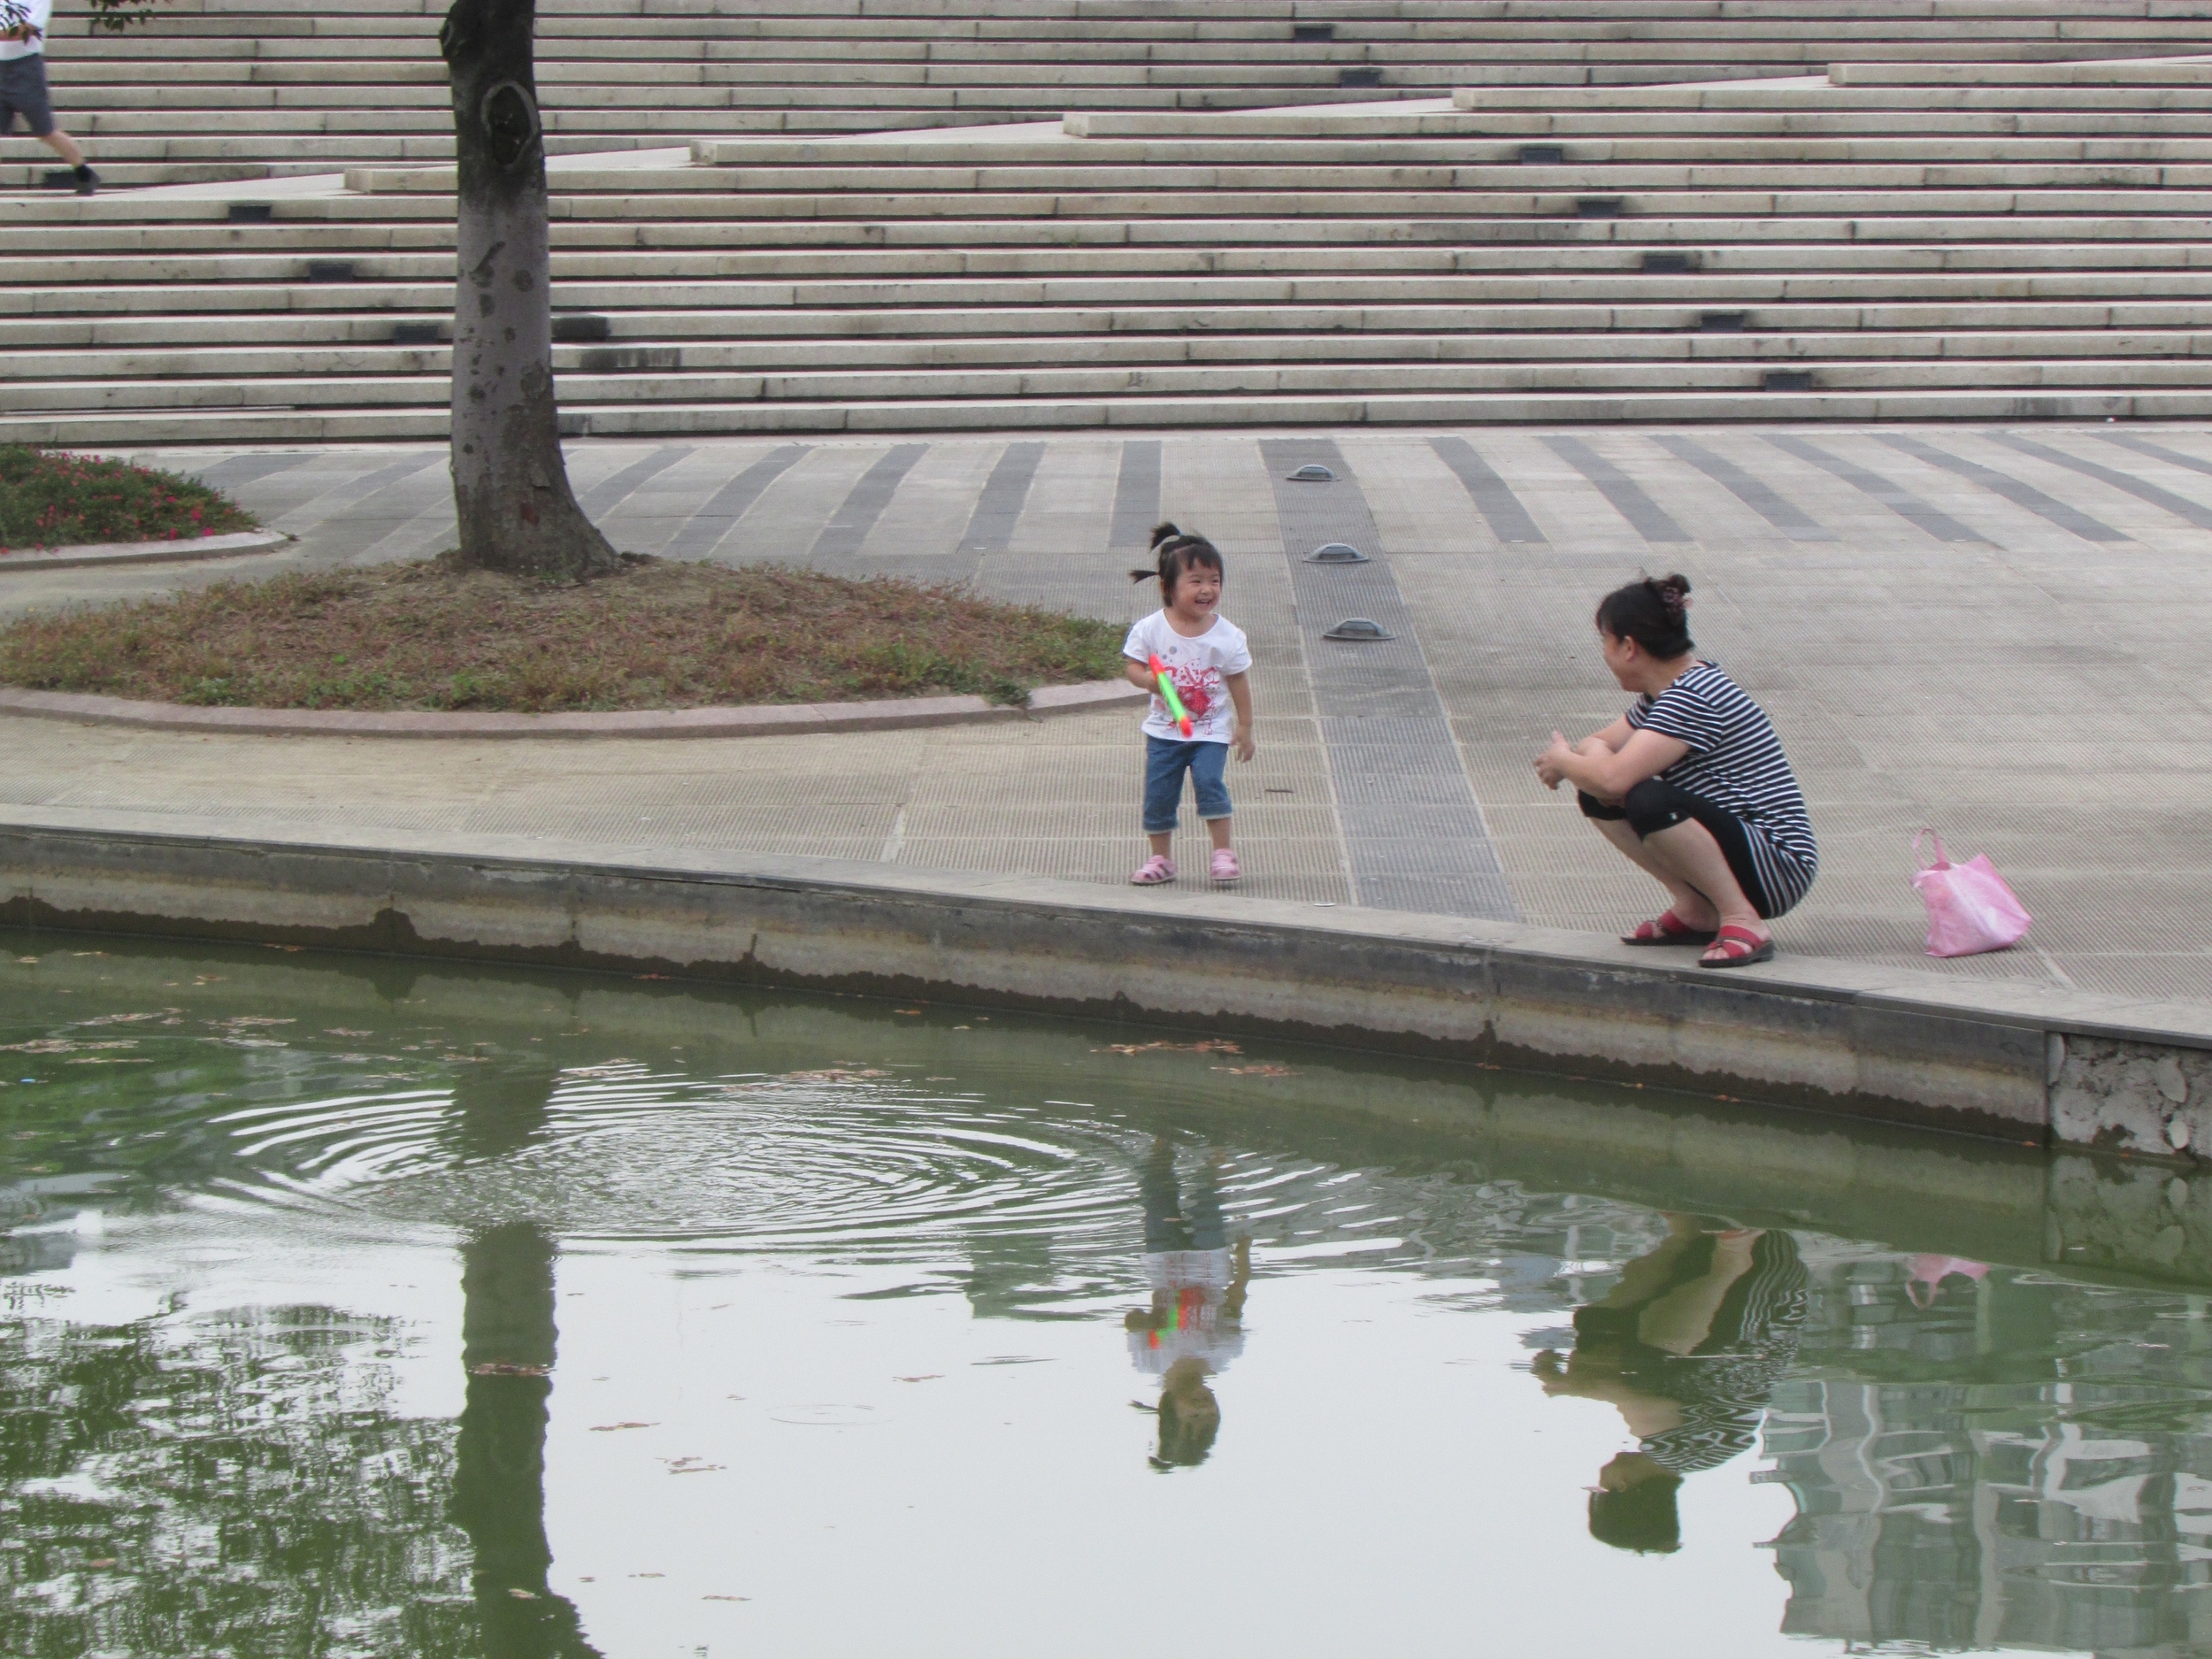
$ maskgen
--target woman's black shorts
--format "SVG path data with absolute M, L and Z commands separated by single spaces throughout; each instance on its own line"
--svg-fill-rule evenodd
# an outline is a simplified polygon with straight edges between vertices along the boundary
M 1762 918 L 1772 918 L 1787 906 L 1778 906 L 1761 879 L 1745 823 L 1711 801 L 1655 778 L 1634 786 L 1618 806 L 1608 806 L 1586 792 L 1578 791 L 1579 807 L 1586 818 L 1613 821 L 1626 820 L 1640 839 L 1689 819 L 1696 820 L 1712 834 L 1743 892 Z

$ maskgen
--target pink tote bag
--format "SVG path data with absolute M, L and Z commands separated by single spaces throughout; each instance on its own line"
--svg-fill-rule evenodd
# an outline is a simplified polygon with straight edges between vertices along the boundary
M 1961 864 L 1948 861 L 1940 836 L 1924 828 L 1912 844 L 1916 861 L 1924 838 L 1934 841 L 1934 863 L 1921 867 L 1910 879 L 1924 902 L 1928 918 L 1926 954 L 1935 957 L 1951 957 L 2004 949 L 2026 935 L 2032 919 L 1984 855 L 1978 855 Z

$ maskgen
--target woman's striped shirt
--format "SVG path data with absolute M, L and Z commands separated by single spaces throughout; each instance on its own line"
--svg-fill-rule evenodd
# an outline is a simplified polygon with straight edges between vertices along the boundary
M 1641 695 L 1626 714 L 1629 726 L 1679 740 L 1690 752 L 1659 775 L 1663 781 L 1707 799 L 1745 824 L 1755 864 L 1778 914 L 1800 902 L 1815 880 L 1819 852 L 1800 787 L 1765 712 L 1717 665 L 1700 661 L 1657 696 Z

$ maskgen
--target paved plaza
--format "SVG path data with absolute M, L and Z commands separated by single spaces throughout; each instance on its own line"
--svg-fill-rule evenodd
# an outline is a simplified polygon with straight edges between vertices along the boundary
M 1253 638 L 1260 757 L 1231 775 L 1252 896 L 1501 918 L 1611 933 L 1657 910 L 1654 892 L 1532 775 L 1528 761 L 1555 727 L 1579 735 L 1623 706 L 1592 645 L 1594 600 L 1640 571 L 1691 575 L 1697 639 L 1770 710 L 1808 789 L 1824 860 L 1813 895 L 1776 930 L 1786 951 L 2149 996 L 2212 999 L 2211 776 L 2202 740 L 2212 703 L 2199 661 L 2212 613 L 2212 428 L 2092 426 L 1404 431 L 1050 438 L 572 444 L 571 474 L 588 509 L 626 551 L 968 583 L 993 596 L 1127 619 L 1157 601 L 1125 579 L 1160 516 L 1213 536 L 1230 562 L 1225 612 Z M 211 828 L 233 813 L 358 827 L 553 834 L 632 849 L 707 846 L 1118 883 L 1139 859 L 1140 743 L 1131 711 L 1012 726 L 731 741 L 426 741 L 188 736 L 11 718 L 0 721 L 7 803 L 157 812 Z M 189 565 L 0 573 L 0 613 L 299 569 L 419 557 L 451 544 L 452 511 L 442 447 L 142 452 L 133 457 L 201 473 L 299 541 L 285 553 Z M 1985 850 L 2037 915 L 2031 949 L 1946 964 L 1924 959 L 1909 843 L 1924 823 L 1941 828 L 1956 856 Z M 1380 645 L 1327 641 L 1334 623 L 1357 614 L 1399 636 Z M 1348 568 L 1306 558 L 1331 540 L 1371 556 Z M 1332 468 L 1335 483 L 1289 481 L 1309 462 Z M 1203 868 L 1193 830 L 1178 860 Z

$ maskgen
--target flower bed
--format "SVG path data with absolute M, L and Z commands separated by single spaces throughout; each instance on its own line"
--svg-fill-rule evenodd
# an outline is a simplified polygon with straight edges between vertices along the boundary
M 173 473 L 97 457 L 0 444 L 0 557 L 16 549 L 139 541 L 193 539 L 258 528 L 253 517 L 215 489 Z

